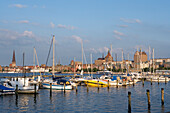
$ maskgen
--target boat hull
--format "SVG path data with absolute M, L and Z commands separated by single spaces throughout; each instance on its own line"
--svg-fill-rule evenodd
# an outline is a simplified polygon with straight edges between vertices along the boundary
M 96 87 L 107 87 L 108 86 L 107 82 L 99 80 L 84 80 L 85 84 L 89 86 Z
M 64 90 L 64 85 L 56 85 L 52 84 L 52 89 L 59 90 Z M 48 83 L 42 83 L 43 88 L 48 89 L 50 89 L 50 84 Z M 70 85 L 65 85 L 65 90 L 71 90 L 72 88 L 72 86 Z

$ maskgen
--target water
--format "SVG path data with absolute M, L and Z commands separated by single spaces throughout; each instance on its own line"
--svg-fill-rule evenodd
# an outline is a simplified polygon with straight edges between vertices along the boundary
M 66 94 L 62 91 L 53 90 L 52 95 L 51 97 L 50 95 L 50 91 L 47 89 L 40 89 L 39 94 L 36 95 L 32 94 L 19 94 L 18 96 L 14 95 L 12 95 L 0 96 L 0 112 L 2 113 L 13 112 L 44 112 L 71 113 L 87 112 L 90 113 L 99 113 L 108 112 L 127 113 L 128 111 L 128 91 L 132 92 L 131 93 L 131 102 L 132 112 L 136 113 L 137 112 L 144 113 L 149 112 L 153 113 L 170 112 L 170 82 L 166 84 L 161 82 L 158 86 L 158 83 L 154 82 L 153 81 L 152 87 L 150 83 L 150 82 L 145 81 L 144 85 L 143 87 L 142 82 L 137 83 L 133 88 L 133 86 L 121 87 L 118 88 L 114 87 L 106 88 L 100 88 L 98 91 L 98 88 L 93 87 L 89 87 L 89 91 L 87 93 L 87 88 L 84 86 L 78 86 L 78 93 L 74 90 L 66 91 Z M 149 111 L 148 109 L 146 91 L 148 88 L 150 91 L 151 103 L 151 107 Z M 161 106 L 161 88 L 164 88 L 165 94 L 165 102 L 164 106 Z

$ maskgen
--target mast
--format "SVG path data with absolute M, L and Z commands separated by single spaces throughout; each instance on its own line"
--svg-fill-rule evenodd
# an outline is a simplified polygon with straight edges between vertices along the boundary
M 91 55 L 91 76 L 93 79 L 93 73 L 92 75 L 93 70 L 92 65 L 92 53 Z
M 128 55 L 128 71 L 127 71 L 129 74 L 129 52 Z
M 137 72 L 138 70 L 138 62 L 139 56 L 138 47 L 137 49 Z
M 151 74 L 151 56 L 150 45 L 149 47 L 149 70 Z
M 141 55 L 140 56 L 140 62 L 141 60 L 140 65 L 141 70 L 143 73 L 143 67 L 142 54 L 142 49 L 140 49 L 141 53 L 140 51 Z
M 25 53 L 23 53 L 23 64 L 24 76 L 24 87 L 25 85 L 26 72 L 24 66 L 24 59 Z
M 34 69 L 33 70 L 33 78 L 35 76 L 35 72 L 34 74 L 35 68 L 35 47 L 34 47 L 33 60 Z
M 74 58 L 74 76 L 75 74 L 75 56 Z
M 34 60 L 35 60 L 35 56 L 36 57 L 37 63 L 39 68 L 39 63 L 36 51 L 35 47 L 34 46 L 34 51 L 35 55 Z M 41 78 L 40 79 L 41 75 L 41 70 L 40 72 L 40 76 L 38 76 L 38 82 L 39 82 Z M 35 61 L 34 61 L 34 62 L 35 62 Z
M 155 66 L 154 61 L 154 47 L 153 50 L 153 73 L 154 75 L 154 70 Z
M 55 66 L 54 62 L 56 61 L 54 61 L 55 55 L 55 36 L 53 34 L 53 61 L 52 70 L 52 74 L 54 78 L 54 67 L 55 69 L 54 65 Z
M 112 72 L 112 62 L 113 58 L 111 61 L 111 74 Z M 111 45 L 111 58 L 112 56 L 112 43 Z
M 83 76 L 83 41 L 81 41 L 82 53 L 82 68 L 81 73 Z
M 124 67 L 123 60 L 123 48 L 122 50 L 122 74 L 123 72 Z

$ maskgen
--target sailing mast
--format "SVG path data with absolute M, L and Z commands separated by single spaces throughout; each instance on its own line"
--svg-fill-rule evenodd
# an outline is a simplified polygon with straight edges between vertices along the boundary
M 75 74 L 75 56 L 74 58 L 74 76 Z
M 123 72 L 124 67 L 123 60 L 123 48 L 122 50 L 122 74 Z
M 34 59 L 34 61 L 36 56 L 37 63 L 39 68 L 39 63 L 36 51 L 35 46 L 34 48 L 34 52 L 35 56 Z M 38 76 L 38 83 L 40 81 L 41 77 L 41 70 L 40 72 L 40 76 Z M 34 62 L 35 64 L 35 61 Z
M 150 45 L 149 47 L 149 70 L 151 74 L 151 56 Z
M 83 41 L 81 41 L 82 53 L 82 67 L 81 74 L 83 77 Z
M 153 50 L 153 73 L 154 75 L 154 70 L 155 66 L 154 61 L 154 47 Z
M 93 78 L 93 73 L 92 75 L 93 70 L 92 65 L 92 53 L 91 55 L 91 78 Z
M 26 72 L 24 66 L 24 57 L 25 53 L 23 53 L 23 65 L 24 77 L 24 87 L 25 85 Z
M 111 75 L 112 73 L 112 62 L 113 58 L 111 61 Z M 111 45 L 111 58 L 112 56 L 112 43 Z
M 53 78 L 55 76 L 54 73 L 54 67 L 55 69 L 54 65 L 55 66 L 54 62 L 56 61 L 54 61 L 55 55 L 55 36 L 53 34 L 53 59 L 52 72 Z

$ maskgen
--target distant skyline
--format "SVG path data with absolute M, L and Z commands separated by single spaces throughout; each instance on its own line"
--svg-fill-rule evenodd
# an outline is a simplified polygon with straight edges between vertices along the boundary
M 67 66 L 76 56 L 76 61 L 81 61 L 81 39 L 83 42 L 84 50 L 86 57 L 87 63 L 90 63 L 90 54 L 93 53 L 93 62 L 104 54 L 105 56 L 112 43 L 112 55 L 115 61 L 115 54 L 119 55 L 117 60 L 121 60 L 121 52 L 123 48 L 125 60 L 129 52 L 130 60 L 133 60 L 134 54 L 137 49 L 140 48 L 148 54 L 149 46 L 155 49 L 155 58 L 170 58 L 170 54 L 169 50 L 170 46 L 170 13 L 169 15 L 170 7 L 170 1 L 168 0 L 160 1 L 162 0 L 144 0 L 140 1 L 134 0 L 127 1 L 119 0 L 83 0 L 85 1 L 77 0 L 50 0 L 52 1 L 44 0 L 33 0 L 25 1 L 17 0 L 13 1 L 9 0 L 4 1 L 1 1 L 0 8 L 0 65 L 4 66 L 9 65 L 12 61 L 13 49 L 16 53 L 16 61 L 17 65 L 22 65 L 22 55 L 25 51 L 25 65 L 33 65 L 33 47 L 35 47 L 37 52 L 38 58 L 40 64 L 45 64 L 51 41 L 53 35 L 55 35 L 56 41 L 56 57 L 58 62 L 60 58 L 60 63 Z M 48 65 L 52 65 L 52 56 L 51 54 Z

